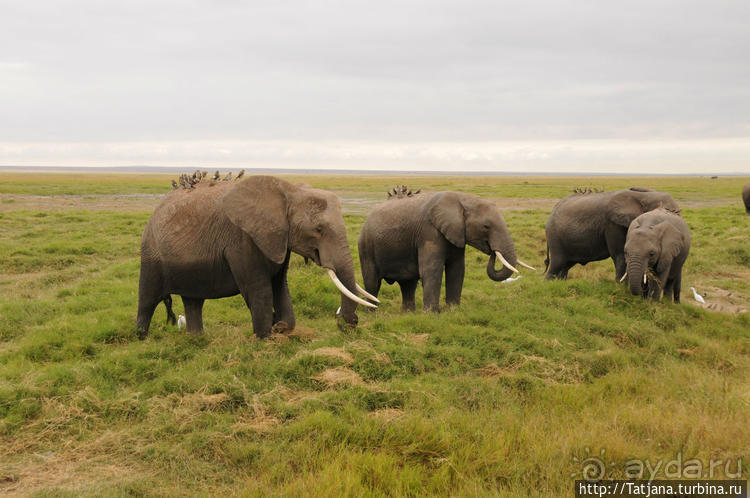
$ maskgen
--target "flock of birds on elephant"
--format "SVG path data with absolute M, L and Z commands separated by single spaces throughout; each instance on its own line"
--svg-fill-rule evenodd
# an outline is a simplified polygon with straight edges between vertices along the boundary
M 171 184 L 173 189 L 181 188 L 186 189 L 194 188 L 199 183 L 207 179 L 208 172 L 197 170 L 192 175 L 184 174 L 180 175 L 177 181 L 172 180 Z M 233 178 L 233 173 L 230 171 L 224 178 L 220 178 L 220 172 L 217 170 L 212 177 L 207 180 L 211 185 L 217 181 L 231 181 Z M 234 179 L 239 181 L 244 175 L 245 171 L 243 168 Z
M 142 239 L 137 326 L 139 337 L 145 338 L 156 306 L 162 302 L 167 306 L 168 323 L 175 323 L 171 294 L 181 295 L 186 316 L 179 318 L 189 332 L 202 332 L 202 309 L 204 300 L 241 294 L 251 312 L 254 333 L 262 338 L 273 332 L 294 329 L 295 317 L 286 279 L 292 251 L 324 268 L 341 294 L 341 305 L 336 313 L 338 325 L 343 329 L 357 325 L 356 306 L 376 309 L 381 282 L 400 284 L 403 311 L 414 311 L 416 287 L 422 281 L 424 310 L 438 311 L 441 286 L 445 274 L 445 300 L 448 305 L 460 305 L 465 269 L 465 246 L 470 245 L 488 256 L 486 271 L 489 278 L 501 282 L 518 273 L 517 266 L 536 270 L 518 258 L 510 231 L 496 203 L 470 194 L 455 192 L 424 192 L 401 185 L 388 191 L 386 201 L 375 207 L 364 222 L 357 241 L 364 288 L 357 283 L 339 199 L 331 192 L 269 176 L 244 176 L 244 169 L 235 177 L 198 171 L 180 176 L 148 221 Z M 615 266 L 615 281 L 626 281 L 632 294 L 659 301 L 663 294 L 678 304 L 680 300 L 682 269 L 690 251 L 691 235 L 678 205 L 670 194 L 642 187 L 606 192 L 602 188 L 580 187 L 556 204 L 545 226 L 547 242 L 545 269 L 546 279 L 565 279 L 571 266 L 611 258 Z M 750 183 L 743 188 L 742 198 L 750 215 Z M 195 188 L 204 185 L 216 188 Z

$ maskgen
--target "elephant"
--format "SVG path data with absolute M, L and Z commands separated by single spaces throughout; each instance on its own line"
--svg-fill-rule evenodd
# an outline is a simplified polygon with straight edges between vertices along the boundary
M 630 224 L 624 248 L 626 261 L 626 274 L 622 277 L 628 279 L 630 289 L 633 295 L 643 295 L 657 301 L 661 299 L 662 292 L 676 303 L 680 303 L 682 268 L 689 253 L 691 241 L 690 229 L 683 218 L 663 208 L 659 208 L 640 215 Z
M 644 213 L 660 207 L 679 214 L 681 209 L 670 194 L 641 187 L 632 187 L 628 190 L 576 193 L 563 199 L 557 203 L 546 223 L 547 255 L 545 262 L 546 279 L 566 279 L 570 268 L 576 264 L 584 265 L 590 262 L 602 260 L 611 257 L 614 261 L 617 280 L 621 279 L 625 271 L 624 245 L 628 227 L 635 218 Z
M 750 183 L 747 183 L 743 188 L 742 192 L 742 196 L 746 211 L 747 214 L 750 215 Z
M 337 320 L 340 327 L 355 326 L 359 320 L 355 312 L 358 303 L 371 308 L 375 305 L 357 296 L 362 290 L 355 281 L 353 260 L 349 248 L 341 208 L 337 198 L 332 192 L 297 186 L 272 176 L 247 176 L 241 179 L 221 181 L 200 178 L 168 193 L 149 219 L 142 236 L 137 328 L 139 338 L 147 335 L 154 309 L 163 300 L 170 313 L 171 294 L 179 294 L 184 302 L 187 332 L 197 333 L 203 331 L 202 310 L 204 300 L 241 294 L 251 312 L 253 331 L 261 339 L 273 331 L 295 328 L 295 319 L 287 278 L 290 255 L 292 251 L 310 259 L 326 270 L 342 294 Z
M 465 268 L 464 261 L 465 246 L 468 244 L 489 255 L 487 274 L 493 281 L 502 281 L 518 271 L 513 265 L 529 266 L 517 259 L 514 243 L 505 221 L 498 208 L 491 202 L 469 194 L 448 191 L 435 193 L 407 192 L 404 186 L 403 192 L 399 189 L 370 213 L 361 230 L 358 241 L 359 258 L 366 292 L 378 296 L 382 279 L 391 284 L 398 282 L 402 293 L 402 311 L 414 311 L 416 286 L 421 278 L 424 293 L 423 308 L 429 311 L 439 311 L 439 301 L 443 275 L 445 270 L 446 305 L 460 305 Z M 503 268 L 495 270 L 496 257 L 502 262 Z

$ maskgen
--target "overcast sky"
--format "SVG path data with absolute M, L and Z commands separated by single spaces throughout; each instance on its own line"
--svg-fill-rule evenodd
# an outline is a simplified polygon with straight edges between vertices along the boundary
M 669 173 L 750 172 L 750 4 L 747 0 L 491 1 L 231 1 L 12 1 L 0 0 L 0 165 L 143 165 L 504 171 L 664 172 Z

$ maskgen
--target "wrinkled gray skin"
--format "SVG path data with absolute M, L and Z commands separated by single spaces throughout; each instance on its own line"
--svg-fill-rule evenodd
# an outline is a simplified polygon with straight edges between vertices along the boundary
M 747 214 L 750 215 L 750 182 L 743 187 L 742 194 L 743 201 L 746 209 Z
M 626 269 L 630 289 L 633 295 L 643 295 L 657 301 L 661 299 L 662 292 L 676 303 L 680 302 L 682 268 L 689 253 L 691 238 L 687 223 L 680 216 L 663 209 L 657 209 L 637 217 L 631 224 L 628 231 L 625 246 Z M 645 285 L 643 280 L 644 272 L 648 272 L 648 281 Z
M 517 261 L 514 244 L 504 219 L 499 210 L 493 203 L 472 195 L 453 192 L 434 193 L 421 193 L 410 197 L 392 198 L 375 208 L 364 223 L 358 241 L 360 263 L 366 290 L 377 297 L 383 278 L 389 285 L 398 281 L 402 295 L 402 309 L 409 312 L 415 310 L 415 291 L 420 278 L 423 286 L 423 306 L 425 310 L 438 311 L 443 272 L 446 280 L 446 303 L 451 306 L 460 304 L 465 267 L 464 262 L 465 245 L 468 244 L 489 255 L 487 273 L 492 280 L 503 281 L 513 273 L 505 267 L 495 271 L 495 250 L 499 250 L 510 264 L 515 266 Z
M 576 264 L 583 265 L 611 257 L 615 265 L 617 281 L 625 274 L 624 244 L 628 228 L 634 219 L 644 213 L 660 207 L 677 213 L 681 210 L 670 194 L 639 187 L 632 187 L 632 189 L 597 193 L 575 194 L 562 199 L 555 207 L 546 224 L 547 249 L 546 270 L 546 279 L 566 279 L 570 268 Z
M 323 267 L 332 269 L 347 288 L 356 293 L 353 264 L 339 201 L 335 195 L 326 191 L 296 186 L 271 176 L 252 176 L 238 181 L 222 182 L 202 182 L 192 189 L 175 189 L 169 193 L 155 210 L 145 229 L 142 240 L 137 328 L 140 337 L 146 336 L 156 306 L 161 301 L 171 305 L 170 293 L 182 295 L 188 332 L 202 332 L 202 308 L 204 300 L 241 294 L 252 313 L 253 330 L 258 337 L 265 337 L 273 330 L 294 329 L 295 318 L 287 282 L 287 273 L 291 250 Z M 341 317 L 349 326 L 357 323 L 356 304 L 342 295 Z

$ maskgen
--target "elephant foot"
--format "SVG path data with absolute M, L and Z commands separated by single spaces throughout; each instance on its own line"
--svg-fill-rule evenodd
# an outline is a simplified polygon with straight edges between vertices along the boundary
M 295 328 L 292 326 L 290 327 L 288 323 L 284 321 L 278 321 L 272 326 L 270 334 L 283 334 L 291 331 Z
M 350 332 L 356 329 L 358 322 L 358 316 L 354 313 L 352 317 L 344 317 L 339 308 L 336 313 L 336 320 L 338 328 L 343 332 Z

